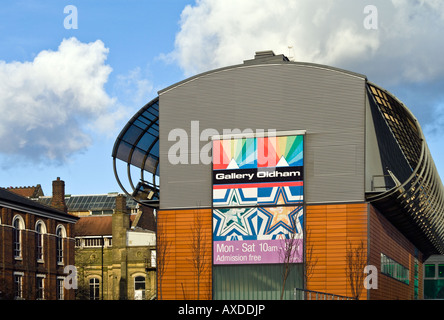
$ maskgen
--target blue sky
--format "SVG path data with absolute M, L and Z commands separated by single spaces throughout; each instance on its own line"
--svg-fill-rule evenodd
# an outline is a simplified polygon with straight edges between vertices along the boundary
M 131 116 L 157 95 L 157 91 L 194 74 L 219 67 L 240 63 L 253 57 L 255 51 L 268 50 L 293 56 L 295 60 L 331 65 L 367 75 L 369 80 L 391 91 L 409 107 L 421 123 L 440 174 L 444 175 L 443 137 L 444 111 L 444 66 L 442 32 L 444 28 L 444 3 L 440 0 L 376 0 L 372 1 L 352 0 L 199 0 L 153 0 L 19 1 L 5 0 L 0 7 L 0 153 L 0 187 L 42 184 L 46 196 L 51 194 L 51 181 L 58 177 L 65 180 L 67 194 L 95 194 L 120 191 L 113 174 L 111 152 L 116 137 Z M 77 29 L 66 29 L 64 8 L 72 4 L 77 10 Z M 372 17 L 373 29 L 366 28 L 363 22 Z M 363 10 L 370 2 L 373 6 L 373 12 Z
M 0 60 L 9 63 L 14 61 L 25 62 L 32 62 L 38 53 L 45 50 L 56 51 L 63 39 L 74 37 L 83 43 L 88 43 L 101 40 L 109 50 L 105 63 L 113 69 L 103 87 L 110 96 L 117 98 L 121 104 L 125 104 L 126 116 L 116 123 L 113 131 L 108 134 L 91 133 L 92 141 L 88 147 L 72 153 L 63 163 L 45 158 L 35 161 L 26 161 L 27 152 L 3 153 L 0 149 L 1 169 L 0 174 L 1 186 L 24 186 L 42 184 L 45 194 L 51 195 L 51 181 L 59 176 L 66 182 L 66 192 L 74 194 L 91 194 L 121 191 L 114 178 L 111 159 L 111 152 L 115 139 L 127 120 L 146 103 L 156 96 L 157 90 L 183 79 L 183 74 L 177 66 L 167 63 L 159 59 L 159 54 L 171 51 L 174 47 L 174 39 L 179 27 L 180 13 L 189 1 L 174 0 L 150 1 L 116 1 L 4 1 L 0 13 Z M 131 87 L 135 82 L 120 84 L 119 77 L 129 77 L 136 72 L 137 79 L 144 79 L 147 88 L 138 99 L 133 100 L 131 96 L 138 89 Z M 63 12 L 66 5 L 76 5 L 78 16 L 78 29 L 65 29 L 64 20 L 68 15 Z M 74 69 L 76 63 L 69 63 Z M 9 130 L 15 130 L 12 125 Z

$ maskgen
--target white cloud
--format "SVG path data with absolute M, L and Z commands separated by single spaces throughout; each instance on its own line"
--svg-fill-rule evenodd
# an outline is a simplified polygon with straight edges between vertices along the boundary
M 116 99 L 109 96 L 104 88 L 112 69 L 105 62 L 109 51 L 101 40 L 89 43 L 83 43 L 74 38 L 63 40 L 56 51 L 45 50 L 37 54 L 32 62 L 10 62 L 0 61 L 0 140 L 0 153 L 9 157 L 22 158 L 36 162 L 48 160 L 59 163 L 66 161 L 72 154 L 85 150 L 92 142 L 91 132 L 102 133 L 113 130 L 114 122 L 122 116 L 124 110 L 118 106 Z
M 256 51 L 272 50 L 277 54 L 293 55 L 296 61 L 325 64 L 364 74 L 372 81 L 391 91 L 401 99 L 419 119 L 428 137 L 434 141 L 444 135 L 444 95 L 442 89 L 444 82 L 444 43 L 443 39 L 444 21 L 444 0 L 272 0 L 196 0 L 196 4 L 187 6 L 182 12 L 179 31 L 176 37 L 174 50 L 163 57 L 177 63 L 188 76 L 220 67 L 239 64 L 248 59 L 252 59 Z M 365 21 L 373 11 L 364 11 L 369 4 L 377 8 L 377 30 L 366 28 Z
M 444 102 L 444 96 L 440 84 L 444 83 L 444 43 L 443 39 L 444 21 L 444 0 L 277 0 L 273 1 L 263 0 L 197 0 L 193 6 L 189 5 L 182 12 L 180 23 L 180 30 L 176 36 L 175 49 L 164 57 L 177 63 L 187 76 L 217 68 L 241 63 L 245 60 L 252 59 L 256 51 L 272 50 L 276 53 L 294 57 L 295 61 L 310 62 L 329 65 L 364 74 L 372 81 L 395 93 L 399 92 L 404 95 L 399 97 L 420 118 L 424 120 L 423 126 L 430 125 L 434 128 L 440 128 L 437 121 L 441 115 L 439 104 Z M 369 29 L 366 23 L 373 14 L 376 7 L 377 29 Z
M 151 82 L 147 79 L 143 77 L 142 72 L 140 67 L 136 67 L 135 69 L 131 70 L 126 74 L 121 74 L 116 77 L 116 82 L 114 86 L 114 93 L 119 97 L 119 101 L 126 104 L 134 106 L 138 108 L 148 102 L 149 97 L 153 90 L 153 86 Z
M 187 76 L 219 67 L 241 63 L 246 59 L 251 59 L 255 51 L 272 50 L 276 53 L 288 54 L 288 46 L 293 46 L 295 60 L 332 65 L 365 74 L 374 80 L 383 79 L 385 83 L 394 84 L 407 81 L 415 82 L 433 79 L 444 76 L 444 44 L 441 33 L 444 28 L 444 3 L 440 0 L 374 0 L 370 2 L 361 0 L 278 0 L 274 1 L 262 0 L 198 0 L 194 6 L 188 6 L 183 10 L 180 23 L 181 28 L 176 38 L 175 50 L 169 54 L 182 68 Z M 378 30 L 369 30 L 364 27 L 364 20 L 370 13 L 364 13 L 364 8 L 370 3 L 377 8 Z

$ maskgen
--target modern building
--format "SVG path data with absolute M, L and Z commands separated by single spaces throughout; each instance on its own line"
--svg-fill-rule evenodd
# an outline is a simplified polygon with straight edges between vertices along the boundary
M 424 266 L 424 299 L 437 300 L 444 300 L 444 255 L 432 255 L 425 261 Z
M 135 201 L 117 193 L 95 195 L 66 195 L 65 200 L 69 214 L 80 218 L 74 226 L 75 248 L 75 265 L 77 269 L 77 284 L 76 299 L 97 300 L 145 300 L 156 299 L 156 247 L 155 218 L 153 209 L 140 205 Z M 52 197 L 41 196 L 37 200 L 41 203 L 48 203 L 52 202 Z
M 73 229 L 78 218 L 67 213 L 66 209 L 63 204 L 64 194 L 64 182 L 58 178 L 53 183 L 53 201 L 47 206 L 17 194 L 22 191 L 1 189 L 0 190 L 0 299 L 10 300 L 14 299 L 37 300 L 74 300 L 74 289 L 72 285 L 72 266 L 74 266 L 74 244 Z
M 289 61 L 285 56 L 266 51 L 256 53 L 255 57 L 240 64 L 202 73 L 165 88 L 130 119 L 117 138 L 112 153 L 115 175 L 124 192 L 140 202 L 157 209 L 157 279 L 159 299 L 296 299 L 300 291 L 312 297 L 318 292 L 360 299 L 420 299 L 424 298 L 423 263 L 430 256 L 444 254 L 444 189 L 417 119 L 397 97 L 370 81 L 364 75 L 324 65 Z M 120 160 L 127 167 L 123 173 L 119 171 Z M 283 279 L 282 273 L 291 270 Z

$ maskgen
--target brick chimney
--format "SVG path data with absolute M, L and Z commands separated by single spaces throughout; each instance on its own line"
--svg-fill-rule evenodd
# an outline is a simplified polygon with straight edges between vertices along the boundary
M 118 194 L 115 201 L 115 208 L 112 219 L 112 235 L 113 247 L 118 248 L 122 248 L 126 247 L 126 233 L 128 229 L 129 231 L 130 225 L 130 216 L 128 213 L 126 202 L 127 202 L 126 196 Z
M 68 212 L 68 210 L 65 201 L 65 184 L 63 180 L 60 180 L 60 177 L 56 177 L 58 178 L 52 182 L 53 196 L 52 194 L 51 206 L 52 206 L 57 209 L 66 213 Z

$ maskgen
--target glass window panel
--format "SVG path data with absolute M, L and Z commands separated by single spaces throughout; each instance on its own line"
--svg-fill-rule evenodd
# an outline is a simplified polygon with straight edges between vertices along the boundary
M 152 113 L 157 117 L 159 116 L 159 114 L 158 107 L 159 107 L 158 103 L 154 103 L 156 104 L 153 104 L 151 108 L 148 110 Z
M 145 133 L 138 143 L 137 142 L 137 147 L 145 151 L 149 150 L 151 146 L 154 142 L 156 139 L 157 138 L 149 133 Z
M 135 121 L 134 123 L 136 123 L 136 121 L 138 121 L 142 124 L 141 127 L 141 128 L 145 129 L 153 123 L 153 119 L 148 118 L 142 115 L 140 115 Z
M 134 121 L 134 125 L 135 125 L 141 128 L 141 129 L 145 129 L 149 123 L 148 121 L 141 121 L 146 119 L 140 117 Z
M 159 157 L 159 140 L 157 140 L 153 147 L 150 151 L 150 154 L 153 155 L 154 158 L 158 159 Z
M 145 152 L 137 148 L 135 148 L 131 159 L 131 164 L 139 168 L 142 168 L 143 162 L 145 156 Z
M 400 264 L 392 259 L 388 257 L 383 254 L 381 254 L 381 273 L 382 273 L 393 278 L 398 280 L 404 283 L 409 284 L 409 269 Z
M 144 290 L 145 288 L 145 278 L 141 276 L 139 276 L 135 278 L 135 290 Z
M 425 277 L 430 278 L 430 277 L 433 278 L 435 277 L 435 264 L 426 264 L 425 267 Z
M 117 158 L 125 162 L 129 161 L 128 160 L 128 157 L 131 151 L 132 147 L 132 146 L 127 143 L 123 141 L 121 141 L 117 150 L 116 158 Z
M 281 272 L 282 265 L 265 264 L 267 265 L 222 265 L 214 266 L 213 271 L 213 283 L 214 287 L 213 294 L 215 300 L 240 300 L 276 300 L 280 299 L 282 284 Z M 285 290 L 284 299 L 294 299 L 294 288 L 303 288 L 303 271 L 302 264 L 295 264 L 286 283 Z
M 440 279 L 438 280 L 424 280 L 424 299 L 444 299 L 444 280 Z
M 438 267 L 438 277 L 440 278 L 444 278 L 444 264 L 439 264 Z
M 156 170 L 156 166 L 158 163 L 157 159 L 152 158 L 151 156 L 147 158 L 144 166 L 144 170 L 148 171 L 149 172 L 153 173 L 154 170 Z
M 144 131 L 137 126 L 131 125 L 128 129 L 124 136 L 123 135 L 123 140 L 131 144 L 134 144 L 142 133 Z
M 142 116 L 150 120 L 150 122 L 154 121 L 157 117 L 156 115 L 150 112 L 152 110 L 146 110 L 146 111 L 142 113 Z
M 148 129 L 148 133 L 152 134 L 153 136 L 158 137 L 159 135 L 158 127 L 153 125 L 154 126 L 152 126 Z

